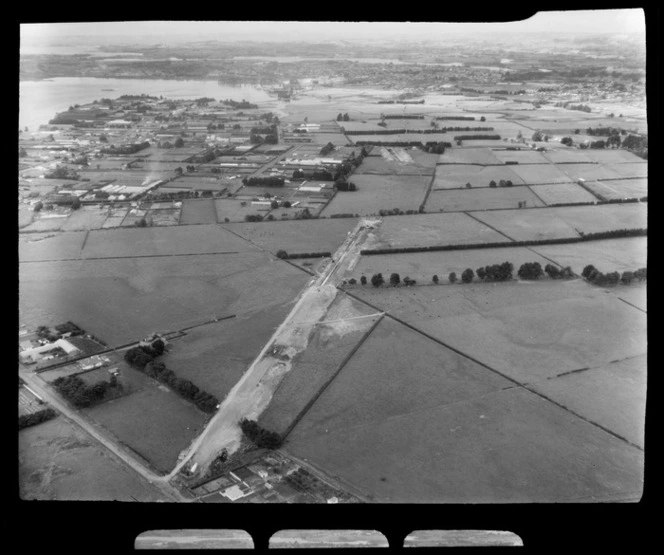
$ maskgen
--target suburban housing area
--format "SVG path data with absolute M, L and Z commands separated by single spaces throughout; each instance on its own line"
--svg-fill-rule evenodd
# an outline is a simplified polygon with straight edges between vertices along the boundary
M 380 60 L 380 52 L 330 57 L 270 55 L 211 61 L 224 94 L 232 86 L 234 97 L 153 93 L 173 46 L 158 55 L 146 48 L 141 61 L 109 59 L 103 76 L 97 58 L 70 67 L 62 56 L 57 75 L 40 75 L 36 60 L 25 58 L 27 77 L 44 79 L 112 77 L 134 82 L 141 67 L 146 92 L 111 91 L 56 113 L 41 126 L 19 129 L 18 204 L 19 300 L 19 482 L 23 499 L 86 499 L 207 503 L 410 503 L 637 502 L 643 494 L 646 387 L 648 152 L 645 94 L 645 40 L 631 42 L 579 42 L 574 50 L 530 49 L 513 44 L 406 52 L 402 60 Z M 223 82 L 224 71 L 238 81 Z

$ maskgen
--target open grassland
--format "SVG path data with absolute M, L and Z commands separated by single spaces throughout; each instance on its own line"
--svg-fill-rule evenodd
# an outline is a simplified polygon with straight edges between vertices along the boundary
M 468 502 L 545 502 L 605 500 L 638 497 L 642 491 L 643 453 L 635 448 L 565 410 L 424 337 L 384 320 L 290 435 L 285 448 L 364 490 L 381 502 L 441 503 Z
M 455 164 L 475 164 L 484 166 L 487 165 L 499 165 L 504 164 L 503 160 L 499 157 L 497 153 L 488 148 L 456 148 L 447 148 L 443 154 L 438 158 L 438 164 L 442 165 Z M 476 132 L 479 133 L 494 133 L 492 132 Z
M 494 149 L 493 154 L 503 163 L 516 162 L 519 164 L 545 164 L 549 163 L 542 153 L 535 150 L 525 149 L 521 150 L 502 150 Z
M 619 178 L 621 176 L 616 172 L 611 170 L 608 165 L 592 163 L 593 164 L 565 164 L 556 167 L 563 171 L 565 174 L 569 176 L 569 181 L 576 181 L 579 179 L 583 179 L 587 181 Z
M 592 163 L 593 161 L 589 154 L 591 150 L 581 150 L 574 148 L 561 148 L 551 149 L 543 153 L 543 157 L 552 163 L 557 164 L 584 163 Z
M 623 179 L 604 181 L 590 181 L 585 183 L 585 186 L 598 196 L 607 200 L 636 198 L 640 199 L 648 196 L 648 178 L 635 178 L 633 179 Z
M 436 166 L 436 171 L 433 189 L 446 189 L 465 188 L 468 183 L 473 187 L 484 187 L 489 188 L 489 185 L 492 180 L 498 183 L 502 180 L 510 180 L 515 185 L 522 185 L 525 181 L 512 169 L 518 166 L 490 166 L 484 167 L 476 165 L 465 165 L 445 164 Z
M 79 428 L 62 417 L 19 431 L 18 438 L 19 472 L 18 476 L 20 497 L 25 500 L 92 501 L 143 501 L 150 502 L 163 501 L 159 491 L 98 444 Z
M 586 265 L 591 264 L 603 272 L 624 271 L 630 271 L 647 266 L 647 237 L 626 237 L 628 238 L 612 239 L 570 244 L 534 246 L 529 249 L 563 266 L 570 266 L 575 273 L 580 274 Z
M 563 183 L 572 181 L 575 179 L 566 173 L 568 168 L 572 165 L 559 166 L 552 164 L 530 164 L 526 165 L 516 165 L 511 167 L 521 180 L 527 184 L 536 184 Z
M 480 211 L 471 213 L 474 217 L 492 227 L 516 241 L 548 239 L 574 237 L 579 237 L 579 233 L 561 217 L 560 211 L 570 209 L 566 208 L 542 208 L 530 210 L 526 209 L 491 211 L 484 212 Z
M 644 354 L 647 348 L 646 334 L 647 318 L 643 312 L 607 294 L 606 290 L 578 280 L 556 281 L 461 284 L 437 287 L 383 288 L 379 289 L 369 288 L 357 289 L 357 294 L 372 304 L 383 309 L 497 370 L 523 383 L 536 382 L 567 371 L 596 366 L 614 360 Z
M 610 292 L 622 300 L 646 312 L 647 312 L 647 287 L 645 283 L 638 284 L 638 283 L 629 287 L 625 287 L 618 289 L 616 288 Z
M 266 216 L 270 209 L 262 206 L 253 206 L 250 200 L 246 201 L 233 199 L 218 199 L 214 200 L 218 223 L 229 221 L 230 222 L 244 222 L 247 215 L 257 215 Z
M 598 200 L 595 196 L 576 183 L 559 183 L 555 184 L 533 185 L 529 188 L 549 206 L 558 204 L 579 203 L 585 203 L 594 202 Z
M 555 377 L 533 384 L 533 389 L 587 419 L 597 423 L 638 446 L 644 448 L 644 439 L 647 375 L 647 355 L 641 355 L 615 362 L 610 362 L 582 371 Z
M 178 455 L 202 430 L 206 420 L 206 415 L 189 402 L 183 399 L 163 385 L 156 382 L 154 386 L 133 394 L 119 398 L 85 410 L 86 414 L 111 433 L 122 443 L 126 445 L 145 459 L 161 472 L 168 472 L 176 464 Z
M 394 175 L 433 175 L 438 155 L 425 153 L 417 149 L 421 154 L 413 158 L 414 150 L 400 148 L 382 147 L 379 151 L 384 151 L 384 155 L 373 156 L 368 156 L 364 158 L 361 164 L 354 173 L 354 176 L 365 174 Z
M 181 224 L 213 224 L 217 223 L 217 213 L 214 199 L 192 199 L 188 200 L 184 200 L 182 206 L 182 210 L 179 222 Z
M 67 214 L 49 215 L 48 212 L 41 212 L 35 215 L 32 223 L 22 228 L 22 231 L 39 232 L 60 230 L 66 221 L 68 216 Z
M 261 414 L 259 423 L 267 429 L 283 434 L 294 422 L 297 416 L 333 376 L 348 355 L 378 318 L 358 318 L 376 313 L 371 308 L 344 295 L 339 295 L 322 320 L 330 323 L 317 325 L 304 352 L 298 353 L 293 360 L 291 368 L 281 381 L 265 411 Z
M 598 163 L 607 164 L 636 163 L 644 165 L 644 160 L 629 151 L 620 149 L 587 149 L 587 156 L 592 160 Z
M 34 326 L 71 320 L 113 347 L 138 340 L 155 331 L 171 331 L 202 323 L 215 318 L 268 307 L 292 299 L 309 278 L 307 274 L 284 262 L 275 260 L 265 253 L 256 252 L 233 255 L 202 255 L 187 257 L 173 257 L 22 264 L 19 269 L 20 313 L 22 322 Z M 44 322 L 45 313 L 51 316 Z
M 427 212 L 435 212 L 439 211 L 450 212 L 517 208 L 520 202 L 526 202 L 526 207 L 540 207 L 545 205 L 528 187 L 488 188 L 484 187 L 480 189 L 457 189 L 432 191 L 427 200 L 426 207 Z
M 512 242 L 508 238 L 464 213 L 453 213 L 437 214 L 436 213 L 421 215 L 385 217 L 377 232 L 369 235 L 365 248 L 369 249 L 399 247 L 420 247 L 459 244 L 466 244 L 504 242 Z
M 79 259 L 86 236 L 86 232 L 65 232 L 67 233 L 49 234 L 33 234 L 19 235 L 18 240 L 18 257 L 20 262 L 27 262 L 45 260 Z
M 571 226 L 586 234 L 623 229 L 643 229 L 648 227 L 647 217 L 648 207 L 647 203 L 630 203 L 626 204 L 608 204 L 593 206 L 578 206 L 544 209 L 551 211 Z
M 648 173 L 648 164 L 645 160 L 641 162 L 616 164 L 607 164 L 606 166 L 607 170 L 612 172 L 623 178 L 632 178 L 647 177 Z
M 344 242 L 348 233 L 354 229 L 358 222 L 357 218 L 339 218 L 337 219 L 321 219 L 267 222 L 234 224 L 228 226 L 228 230 L 241 236 L 264 249 L 274 253 L 282 249 L 291 254 L 298 253 L 333 252 Z M 342 194 L 353 195 L 357 193 L 339 193 Z
M 61 227 L 61 231 L 71 231 L 97 229 L 102 227 L 108 216 L 108 211 L 106 207 L 98 206 L 82 206 L 77 210 L 73 210 L 72 212 Z
M 387 282 L 391 273 L 398 273 L 402 279 L 407 276 L 418 281 L 418 285 L 432 284 L 432 275 L 438 275 L 441 284 L 447 284 L 449 274 L 454 271 L 459 279 L 465 269 L 470 268 L 474 271 L 479 267 L 496 264 L 500 264 L 506 261 L 514 263 L 515 274 L 521 264 L 528 262 L 539 262 L 543 268 L 549 261 L 526 247 L 507 247 L 496 249 L 475 249 L 439 252 L 408 253 L 362 256 L 352 272 L 347 272 L 344 278 L 348 279 L 353 277 L 359 281 L 360 276 L 365 275 L 369 280 L 374 273 L 381 273 Z M 373 288 L 369 281 L 366 287 L 359 285 L 349 290 L 354 292 L 358 289 Z
M 257 251 L 256 247 L 229 232 L 218 225 L 202 225 L 198 226 L 179 226 L 160 228 L 131 228 L 108 231 L 93 231 L 89 234 L 82 257 L 87 258 L 136 257 L 147 257 L 157 255 L 175 255 L 184 254 L 189 255 L 211 253 Z
M 382 175 L 360 174 L 351 176 L 350 181 L 356 184 L 358 190 L 353 192 L 338 192 L 332 201 L 326 206 L 320 215 L 327 216 L 347 213 L 364 215 L 377 214 L 380 209 L 389 209 L 398 208 L 404 211 L 409 210 L 417 210 L 424 199 L 431 177 L 415 175 Z
M 161 358 L 168 368 L 174 371 L 178 377 L 190 380 L 201 389 L 215 395 L 221 402 L 250 365 L 291 309 L 291 299 L 285 299 L 281 304 L 270 306 L 263 310 L 203 326 L 187 331 L 185 336 L 175 339 L 169 347 L 168 353 Z

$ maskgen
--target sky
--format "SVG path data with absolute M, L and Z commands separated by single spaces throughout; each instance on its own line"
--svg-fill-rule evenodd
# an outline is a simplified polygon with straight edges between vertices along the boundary
M 603 32 L 619 34 L 632 33 L 645 33 L 645 17 L 642 9 L 598 10 L 540 12 L 523 21 L 499 23 L 365 22 L 342 22 L 234 21 L 230 22 L 210 21 L 140 21 L 116 22 L 21 24 L 21 43 L 50 43 L 55 44 L 75 40 L 77 35 L 89 38 L 93 37 L 101 43 L 126 42 L 181 42 L 185 40 L 259 40 L 270 41 L 315 40 L 319 41 L 362 38 L 372 40 L 403 38 L 417 40 L 426 40 L 457 32 L 487 32 L 572 33 Z

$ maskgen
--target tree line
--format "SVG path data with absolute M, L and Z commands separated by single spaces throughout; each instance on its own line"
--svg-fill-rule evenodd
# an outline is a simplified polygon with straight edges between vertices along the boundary
M 202 411 L 209 414 L 215 411 L 219 402 L 216 397 L 200 389 L 189 380 L 178 378 L 172 370 L 166 368 L 165 364 L 154 359 L 164 353 L 164 342 L 156 339 L 149 347 L 141 345 L 127 350 L 124 357 L 127 362 L 136 369 L 168 386 L 182 397 L 193 402 Z
M 112 388 L 121 391 L 122 385 L 114 375 L 109 382 L 101 381 L 90 386 L 85 383 L 79 376 L 72 375 L 70 376 L 62 376 L 53 381 L 53 384 L 61 395 L 78 408 L 88 407 L 97 402 L 101 401 L 105 396 L 107 391 Z
M 242 183 L 246 186 L 256 186 L 279 187 L 283 187 L 285 182 L 284 177 L 274 176 L 268 176 L 262 177 L 246 177 L 242 179 Z
M 635 281 L 645 281 L 647 278 L 647 269 L 645 266 L 634 271 L 625 271 L 621 274 L 616 271 L 604 274 L 592 265 L 587 265 L 583 270 L 581 275 L 588 281 L 599 286 L 614 286 L 620 283 L 627 285 Z
M 277 251 L 276 256 L 281 259 L 290 259 L 313 258 L 318 258 L 331 257 L 331 252 L 327 251 L 306 253 L 302 253 L 290 254 L 286 251 L 282 249 Z
M 18 421 L 18 426 L 19 430 L 50 420 L 56 417 L 57 415 L 56 411 L 49 407 L 36 412 L 19 416 Z
M 264 429 L 256 421 L 243 418 L 240 422 L 240 426 L 243 434 L 259 448 L 276 449 L 282 445 L 282 438 L 278 433 Z

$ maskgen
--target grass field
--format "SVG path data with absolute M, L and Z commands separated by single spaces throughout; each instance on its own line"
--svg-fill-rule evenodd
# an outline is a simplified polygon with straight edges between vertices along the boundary
M 189 200 L 184 200 L 182 206 L 182 210 L 179 222 L 181 224 L 210 224 L 217 223 L 217 213 L 214 199 L 193 199 Z
M 491 166 L 483 167 L 475 165 L 438 165 L 436 169 L 436 177 L 433 185 L 433 189 L 444 189 L 465 188 L 468 182 L 473 187 L 479 188 L 484 187 L 488 188 L 491 180 L 498 183 L 502 180 L 510 180 L 516 185 L 524 184 L 523 179 L 512 170 L 515 166 Z
M 80 257 L 83 244 L 86 236 L 86 232 L 65 232 L 56 234 L 33 234 L 19 235 L 18 242 L 18 257 L 20 262 L 48 260 L 76 259 Z
M 611 149 L 606 150 L 602 149 L 587 149 L 587 156 L 592 160 L 598 163 L 608 164 L 631 163 L 635 163 L 644 164 L 644 160 L 636 155 L 628 151 L 619 149 L 615 150 Z
M 566 173 L 569 177 L 568 181 L 575 181 L 579 179 L 583 179 L 586 181 L 610 179 L 615 179 L 620 177 L 620 174 L 610 169 L 608 165 L 604 164 L 565 164 L 560 169 Z
M 549 206 L 558 204 L 596 202 L 599 199 L 576 183 L 559 183 L 557 184 L 531 185 L 530 189 Z
M 585 186 L 599 196 L 609 200 L 613 199 L 642 198 L 648 195 L 648 178 L 635 178 L 633 179 L 624 179 L 605 181 L 590 181 L 585 183 Z
M 266 410 L 261 414 L 259 423 L 269 430 L 284 433 L 307 404 L 334 374 L 340 366 L 345 358 L 375 321 L 377 317 L 348 320 L 343 319 L 369 315 L 375 313 L 371 308 L 344 295 L 339 295 L 332 304 L 324 318 L 329 324 L 318 325 L 310 338 L 306 350 L 300 353 L 294 358 L 292 367 L 282 380 L 274 394 Z
M 22 231 L 28 231 L 32 232 L 39 231 L 55 231 L 60 230 L 66 221 L 68 216 L 66 215 L 56 215 L 52 216 L 41 213 L 35 216 L 32 223 L 22 228 Z
M 629 287 L 622 287 L 611 290 L 610 292 L 622 300 L 646 312 L 647 312 L 647 286 L 644 282 L 640 284 L 634 284 Z
M 582 163 L 592 163 L 593 160 L 588 153 L 595 151 L 587 150 L 581 150 L 573 148 L 565 148 L 561 147 L 556 149 L 550 149 L 543 153 L 543 157 L 549 161 L 555 164 Z
M 570 225 L 585 233 L 590 233 L 621 229 L 647 228 L 647 217 L 648 207 L 647 203 L 630 203 L 628 204 L 609 204 L 594 206 L 577 206 L 546 209 L 553 211 L 559 217 Z
M 387 281 L 392 273 L 398 273 L 402 279 L 407 276 L 418 281 L 419 286 L 432 283 L 432 278 L 434 274 L 438 275 L 441 284 L 447 284 L 450 272 L 456 272 L 458 279 L 466 268 L 470 268 L 474 271 L 479 267 L 502 263 L 506 261 L 514 263 L 515 271 L 525 262 L 539 262 L 543 268 L 549 261 L 535 253 L 530 249 L 522 247 L 507 247 L 498 249 L 477 249 L 443 252 L 390 254 L 382 255 L 362 256 L 353 271 L 342 277 L 348 279 L 352 276 L 359 281 L 360 275 L 365 275 L 369 281 L 373 274 L 381 272 Z M 365 286 L 358 285 L 350 291 L 360 290 L 373 287 L 369 284 Z
M 547 239 L 567 237 L 578 237 L 579 235 L 572 225 L 564 221 L 561 211 L 577 207 L 565 207 L 563 208 L 544 208 L 529 210 L 506 210 L 482 212 L 483 211 L 473 212 L 474 217 L 517 241 Z M 590 208 L 599 208 L 593 206 Z
M 178 455 L 202 430 L 206 420 L 206 415 L 189 402 L 184 400 L 164 386 L 155 382 L 154 386 L 133 394 L 119 398 L 85 410 L 86 414 L 116 437 L 119 441 L 128 446 L 162 472 L 169 472 L 176 463 Z
M 614 164 L 606 164 L 607 170 L 612 172 L 623 178 L 632 178 L 647 177 L 648 173 L 648 164 L 645 160 L 641 162 Z
M 96 206 L 83 206 L 77 210 L 74 210 L 61 227 L 61 231 L 64 231 L 98 229 L 102 227 L 108 216 L 107 208 Z
M 561 167 L 551 164 L 530 164 L 528 165 L 521 165 L 511 166 L 515 173 L 527 184 L 563 183 L 572 181 L 575 179 L 566 173 L 569 167 L 574 167 L 571 165 L 566 165 Z
M 23 500 L 96 501 L 144 501 L 148 502 L 165 501 L 158 490 L 111 455 L 79 428 L 61 416 L 52 420 L 20 431 L 18 435 L 18 450 L 19 462 L 18 479 L 19 495 Z
M 251 201 L 245 201 L 233 199 L 218 199 L 214 200 L 217 217 L 217 221 L 221 223 L 227 220 L 231 222 L 244 222 L 247 215 L 261 215 L 265 217 L 270 210 L 263 207 L 252 206 Z M 241 205 L 244 201 L 245 205 Z
M 432 191 L 427 201 L 426 210 L 430 212 L 442 211 L 447 212 L 482 210 L 517 208 L 520 202 L 524 201 L 528 207 L 540 207 L 545 205 L 528 187 L 494 188 L 488 188 L 484 187 L 480 189 L 455 189 L 440 191 Z
M 488 148 L 456 148 L 447 148 L 443 154 L 438 158 L 438 164 L 467 164 L 490 165 L 500 165 L 504 163 L 497 153 Z M 457 133 L 462 135 L 462 132 Z
M 131 228 L 108 231 L 90 231 L 83 253 L 83 258 L 138 257 L 144 257 L 158 255 L 199 254 L 212 253 L 257 251 L 256 247 L 229 232 L 218 225 L 201 225 L 197 226 L 183 226 L 156 228 Z
M 228 229 L 267 250 L 274 253 L 281 249 L 286 250 L 289 254 L 313 252 L 333 252 L 344 242 L 348 233 L 354 229 L 358 222 L 356 218 L 339 218 L 337 219 L 322 219 L 298 220 L 285 222 L 277 221 L 273 222 L 233 224 L 228 226 Z M 344 193 L 352 196 L 357 193 Z
M 646 314 L 599 289 L 578 279 L 569 281 L 512 282 L 491 284 L 459 284 L 454 286 L 365 289 L 357 291 L 361 297 L 452 346 L 522 383 L 534 383 L 567 371 L 596 366 L 615 360 L 646 353 Z
M 347 213 L 364 215 L 377 214 L 380 209 L 388 209 L 399 208 L 403 210 L 417 210 L 424 199 L 427 188 L 431 180 L 430 176 L 374 175 L 367 174 L 361 175 L 352 175 L 351 181 L 356 184 L 358 190 L 353 192 L 339 192 L 320 214 L 324 216 L 341 213 Z
M 534 384 L 533 388 L 547 397 L 588 419 L 601 425 L 638 446 L 644 447 L 645 408 L 647 379 L 647 358 L 645 354 L 615 362 L 610 362 L 584 371 L 556 377 Z M 603 395 L 597 395 L 598 390 Z
M 22 264 L 19 269 L 20 294 L 19 311 L 22 323 L 35 326 L 50 322 L 73 321 L 111 346 L 115 346 L 138 340 L 155 331 L 172 331 L 220 317 L 268 307 L 291 300 L 311 276 L 284 262 L 275 260 L 262 252 L 233 255 L 149 258 Z
M 413 158 L 414 151 L 408 149 L 386 148 L 381 148 L 378 150 L 386 153 L 382 156 L 369 156 L 364 158 L 361 164 L 352 175 L 356 176 L 364 174 L 395 175 L 433 175 L 438 155 L 429 154 L 419 151 L 422 154 Z M 397 151 L 398 155 L 404 162 L 399 160 L 396 155 L 389 152 Z
M 494 373 L 393 322 L 384 320 L 291 434 L 285 449 L 374 495 L 377 501 L 422 503 L 562 501 L 638 497 L 642 489 L 642 452 L 540 397 L 522 389 Z
M 372 233 L 368 238 L 365 249 L 396 247 L 426 246 L 494 242 L 510 242 L 509 239 L 478 221 L 463 213 L 433 213 L 424 215 L 401 216 L 385 217 L 376 234 Z
M 601 271 L 605 272 L 634 270 L 647 265 L 647 237 L 633 237 L 572 244 L 535 246 L 530 249 L 563 266 L 571 266 L 576 273 L 580 274 L 586 265 L 591 264 L 595 266 Z
M 550 162 L 544 157 L 543 153 L 537 151 L 523 148 L 524 150 L 513 151 L 507 150 L 494 150 L 493 153 L 501 162 L 506 163 L 512 161 L 516 161 L 519 165 L 526 164 L 546 164 Z

